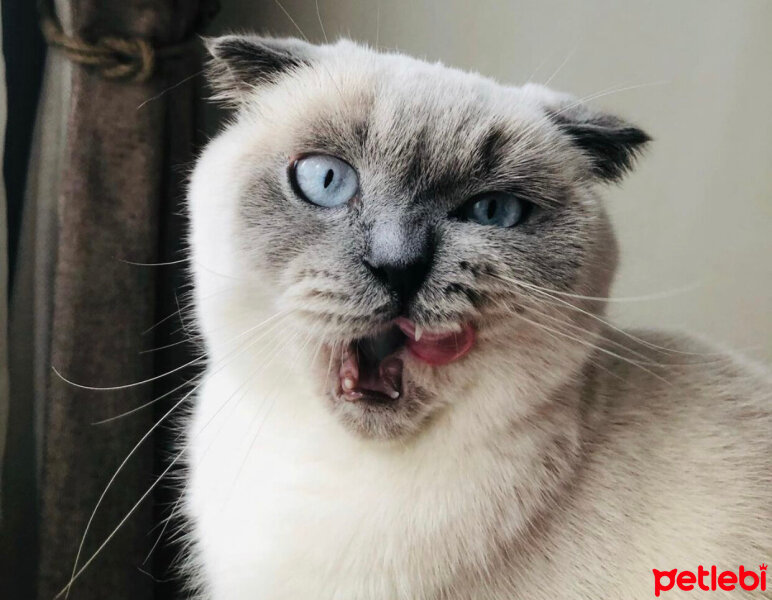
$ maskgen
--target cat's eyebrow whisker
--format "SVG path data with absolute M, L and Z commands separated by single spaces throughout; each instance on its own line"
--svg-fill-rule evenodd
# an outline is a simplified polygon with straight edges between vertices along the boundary
M 315 5 L 317 18 L 324 37 L 325 43 L 329 44 L 329 42 L 324 26 L 322 18 L 320 13 L 319 0 L 315 0 Z
M 543 84 L 546 88 L 552 81 L 561 71 L 570 60 L 577 51 L 577 47 L 574 47 L 566 56 L 565 58 L 557 68 Z
M 376 5 L 376 29 L 375 46 L 375 50 L 378 51 L 379 49 L 380 25 L 380 7 L 381 3 L 380 0 L 377 0 Z
M 656 81 L 638 84 L 618 86 L 612 86 L 578 99 L 563 106 L 557 110 L 552 112 L 552 116 L 560 116 L 565 113 L 586 103 L 607 96 L 633 90 L 661 85 L 665 85 L 671 82 L 667 80 Z M 526 140 L 543 126 L 543 121 L 537 120 L 528 125 L 521 131 L 517 132 L 518 136 Z
M 275 4 L 279 7 L 289 20 L 301 36 L 305 41 L 310 43 L 308 38 L 303 31 L 299 26 L 295 20 L 279 0 L 274 0 Z
M 583 103 L 592 101 L 604 97 L 618 93 L 639 89 L 664 85 L 671 83 L 669 80 L 656 80 L 656 81 L 620 86 L 613 86 L 582 98 L 578 100 L 573 104 L 561 109 L 557 114 L 561 114 L 566 111 L 576 107 Z
M 203 74 L 206 69 L 202 69 L 190 75 L 185 77 L 178 82 L 166 88 L 159 93 L 147 99 L 137 106 L 137 111 L 141 110 L 143 107 L 149 103 L 159 99 L 169 92 L 179 87 L 189 81 Z
M 555 53 L 550 53 L 547 57 L 541 60 L 537 66 L 531 73 L 524 81 L 524 83 L 532 82 L 537 74 L 544 66 L 550 59 Z

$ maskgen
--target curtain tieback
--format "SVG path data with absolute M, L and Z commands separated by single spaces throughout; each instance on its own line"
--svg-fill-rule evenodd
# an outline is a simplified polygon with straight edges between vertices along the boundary
M 154 74 L 157 60 L 178 57 L 188 53 L 197 41 L 196 36 L 192 35 L 178 43 L 157 46 L 149 39 L 142 37 L 103 36 L 92 42 L 65 34 L 48 1 L 43 0 L 40 4 L 41 28 L 44 37 L 49 45 L 60 49 L 73 62 L 95 68 L 103 78 L 136 82 L 145 82 Z M 201 28 L 212 19 L 219 9 L 219 2 L 203 2 L 209 8 L 202 12 L 195 29 Z

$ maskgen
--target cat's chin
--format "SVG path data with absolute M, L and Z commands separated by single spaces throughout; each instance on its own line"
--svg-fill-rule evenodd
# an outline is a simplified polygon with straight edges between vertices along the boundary
M 323 374 L 326 389 L 324 391 L 336 415 L 346 427 L 357 434 L 367 438 L 390 439 L 408 435 L 418 430 L 439 403 L 434 394 L 416 383 L 410 372 L 443 367 L 462 358 L 471 351 L 475 343 L 475 329 L 469 324 L 457 325 L 443 331 L 423 331 L 408 319 L 399 318 L 386 328 L 365 337 L 348 342 L 328 345 L 325 354 L 327 368 Z

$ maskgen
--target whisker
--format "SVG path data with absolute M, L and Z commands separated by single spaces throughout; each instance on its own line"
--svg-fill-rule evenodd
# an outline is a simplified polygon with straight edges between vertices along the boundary
M 116 386 L 109 386 L 103 387 L 82 385 L 72 381 L 63 376 L 54 366 L 51 367 L 55 374 L 66 383 L 80 389 L 95 391 L 116 391 L 143 385 L 155 381 L 198 363 L 206 359 L 206 353 L 202 353 L 201 355 L 182 365 L 176 367 L 164 373 L 134 383 Z M 280 311 L 267 319 L 262 323 L 252 327 L 235 338 L 237 339 L 246 335 L 255 329 L 272 320 L 288 311 Z
M 137 111 L 141 110 L 144 106 L 151 102 L 161 98 L 165 94 L 177 88 L 187 82 L 202 74 L 205 70 L 203 69 L 197 72 L 190 75 L 184 78 L 177 83 L 170 86 L 162 91 L 156 95 L 144 101 L 137 107 Z
M 666 80 L 661 80 L 652 82 L 619 87 L 614 86 L 586 96 L 569 103 L 554 112 L 554 116 L 559 116 L 585 103 L 607 96 L 614 94 L 632 90 L 671 83 Z M 536 120 L 526 127 L 520 132 L 520 136 L 524 139 L 530 136 L 542 127 L 544 121 Z
M 569 321 L 566 321 L 542 311 L 539 310 L 533 306 L 530 306 L 531 311 L 536 313 L 541 317 L 546 318 L 560 325 L 571 328 L 579 334 L 585 334 L 599 337 L 605 342 L 615 346 L 632 354 L 643 360 L 649 360 L 650 357 L 623 344 L 611 339 L 599 332 L 594 332 Z
M 254 345 L 258 340 L 253 339 L 240 348 L 236 349 L 219 362 L 224 363 L 220 367 L 203 378 L 188 392 L 184 395 L 159 419 L 149 429 L 134 446 L 120 464 L 108 482 L 100 496 L 89 518 L 78 548 L 70 581 L 60 594 L 66 590 L 65 598 L 69 597 L 69 589 L 77 576 L 76 574 L 77 568 L 85 541 L 96 514 L 107 493 L 111 489 L 112 485 L 125 466 L 138 449 L 159 426 L 175 411 L 210 377 L 221 371 L 227 365 L 226 358 L 235 352 L 237 356 L 244 352 Z M 281 311 L 266 321 L 284 313 Z M 236 358 L 231 355 L 231 359 Z M 83 569 L 77 572 L 81 573 Z
M 317 18 L 324 37 L 325 43 L 329 43 L 320 12 L 319 1 L 315 0 L 315 5 Z
M 169 320 L 179 315 L 179 304 L 178 309 L 160 320 L 147 329 L 142 332 L 141 335 L 142 336 L 146 335 L 159 326 Z
M 162 395 L 128 411 L 102 420 L 93 422 L 92 425 L 98 425 L 110 422 L 130 415 L 155 404 L 191 383 L 193 380 L 189 380 Z M 249 343 L 253 345 L 265 337 L 279 325 L 284 322 L 284 319 L 288 317 L 290 313 L 282 314 L 282 318 L 274 322 L 267 329 L 263 331 L 255 338 Z M 231 343 L 241 336 L 236 336 L 227 343 Z
M 192 343 L 190 338 L 185 339 L 152 348 L 140 351 L 138 354 L 140 355 L 162 351 L 179 345 Z
M 184 318 L 178 301 L 177 304 L 177 310 L 166 316 L 144 331 L 143 331 L 141 335 L 145 335 L 166 321 L 178 315 L 179 315 L 181 320 Z M 221 294 L 233 291 L 238 288 L 224 287 L 202 297 L 197 297 L 197 301 L 205 301 L 220 295 Z M 190 298 L 189 302 L 193 303 L 193 296 L 189 291 L 187 294 Z M 144 352 L 148 352 L 153 350 L 145 350 Z
M 174 458 L 162 473 L 149 487 L 127 513 L 97 549 L 81 567 L 78 571 L 74 570 L 70 580 L 65 587 L 56 594 L 55 599 L 64 595 L 65 600 L 68 598 L 72 585 L 77 579 L 93 562 L 125 523 L 149 495 L 183 455 L 185 449 L 182 449 Z
M 192 337 L 189 331 L 185 322 L 185 319 L 183 315 L 182 310 L 176 290 L 175 289 L 174 294 L 175 303 L 177 307 L 177 314 L 179 315 L 180 323 L 182 327 L 185 334 L 189 339 Z
M 535 69 L 532 72 L 528 78 L 526 78 L 525 83 L 533 81 L 536 75 L 544 66 L 554 53 L 550 53 L 546 58 L 542 59 Z
M 275 3 L 282 11 L 290 21 L 301 36 L 306 42 L 310 41 L 294 19 L 279 0 L 274 0 Z
M 577 51 L 577 47 L 574 47 L 566 56 L 565 58 L 557 68 L 547 80 L 543 84 L 544 86 L 548 86 L 552 80 L 556 77 L 569 61 Z
M 497 278 L 515 285 L 530 289 L 541 295 L 545 296 L 556 302 L 573 310 L 575 310 L 599 322 L 610 329 L 642 345 L 652 349 L 671 353 L 698 356 L 718 356 L 720 353 L 698 353 L 679 350 L 658 345 L 638 337 L 591 312 L 583 309 L 571 303 L 552 295 L 552 291 L 522 281 L 499 275 L 491 275 L 492 277 Z
M 186 263 L 189 260 L 186 258 L 180 259 L 180 260 L 155 263 L 147 263 L 131 261 L 119 258 L 117 260 L 126 264 L 134 266 L 147 267 L 152 267 L 169 266 Z
M 603 353 L 628 363 L 639 368 L 668 385 L 672 385 L 670 381 L 648 368 L 644 365 L 650 364 L 654 366 L 663 366 L 656 363 L 642 363 L 628 358 L 606 349 L 589 341 L 571 335 L 527 318 L 522 315 L 518 315 L 519 318 L 535 326 L 554 333 L 583 345 L 594 348 Z
M 379 49 L 380 24 L 380 0 L 377 0 L 376 7 L 376 29 L 375 48 L 377 52 Z
M 122 413 L 107 418 L 92 422 L 91 425 L 94 426 L 105 424 L 131 415 L 151 406 L 172 395 L 186 386 L 190 384 L 202 375 L 198 375 L 186 381 L 172 389 L 153 399 Z
M 164 521 L 162 529 L 155 542 L 146 556 L 143 562 L 145 564 L 157 547 L 164 535 L 167 529 L 169 524 L 174 518 L 180 504 L 188 487 L 190 479 L 188 479 L 185 484 L 173 506 L 169 516 Z M 236 395 L 240 390 L 253 380 L 256 375 L 260 374 L 264 370 L 260 370 L 251 374 L 229 397 L 208 420 L 201 429 L 192 436 L 191 441 L 199 436 L 209 426 L 225 407 Z M 206 456 L 216 440 L 225 425 L 225 420 L 221 425 L 217 432 L 210 441 L 201 456 L 202 459 Z M 234 406 L 234 410 L 238 407 L 238 403 Z
M 61 380 L 70 385 L 79 389 L 94 391 L 116 391 L 143 385 L 155 381 L 198 363 L 206 358 L 205 353 L 184 364 L 174 368 L 162 374 L 157 375 L 138 382 L 117 386 L 100 387 L 94 386 L 88 386 L 76 383 L 66 378 L 58 371 L 56 367 L 52 365 L 52 370 Z
M 624 378 L 619 375 L 609 368 L 602 364 L 598 359 L 588 358 L 589 362 L 594 366 L 601 369 L 607 373 L 620 381 L 624 381 Z M 559 343 L 564 343 L 563 338 L 556 334 L 544 328 L 540 328 L 544 331 L 544 333 Z M 519 314 L 517 318 L 521 318 Z
M 226 501 L 221 508 L 221 511 L 225 509 L 235 487 L 245 466 L 252 449 L 259 433 L 271 412 L 278 394 L 271 394 L 272 400 L 261 422 L 260 426 L 251 441 L 238 469 L 231 485 L 231 490 Z M 289 341 L 282 345 L 282 347 L 274 353 L 270 360 L 265 364 L 260 372 L 264 372 L 278 355 L 286 349 L 301 334 L 297 333 Z M 259 417 L 260 413 L 256 412 L 247 428 L 247 434 Z M 309 334 L 306 339 L 306 345 L 311 336 Z

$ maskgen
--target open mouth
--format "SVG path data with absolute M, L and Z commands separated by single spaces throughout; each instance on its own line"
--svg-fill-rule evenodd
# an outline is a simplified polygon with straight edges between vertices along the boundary
M 443 366 L 464 357 L 472 348 L 475 342 L 475 331 L 470 324 L 456 326 L 452 331 L 434 332 L 426 331 L 404 317 L 398 317 L 390 328 L 374 336 L 358 339 L 343 347 L 339 371 L 339 391 L 345 400 L 353 402 L 363 400 L 374 402 L 388 402 L 398 400 L 403 393 L 403 371 L 405 351 L 418 360 L 432 366 Z

